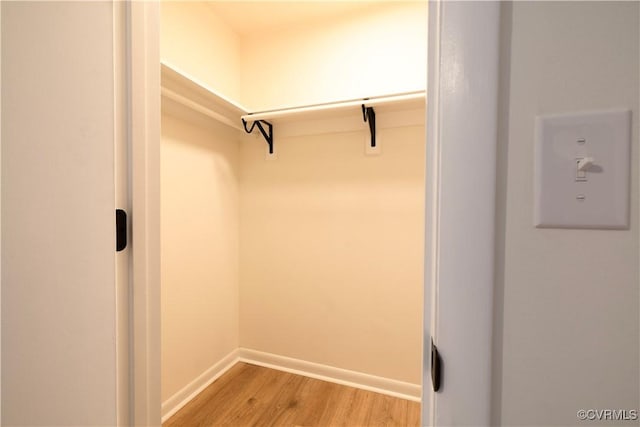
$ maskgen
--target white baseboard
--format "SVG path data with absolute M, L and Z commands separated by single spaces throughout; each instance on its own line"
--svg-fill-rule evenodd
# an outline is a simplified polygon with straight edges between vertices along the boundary
M 222 359 L 216 363 L 164 402 L 163 401 L 161 410 L 162 418 L 162 424 L 195 397 L 218 378 L 226 372 L 239 361 L 239 349 L 235 349 Z
M 418 384 L 409 383 L 363 373 L 315 363 L 245 348 L 240 348 L 238 353 L 239 361 L 288 372 L 313 378 L 379 393 L 413 401 L 421 402 L 422 387 Z
M 230 353 L 203 373 L 182 389 L 162 403 L 162 419 L 163 423 L 238 362 L 243 362 L 330 382 L 375 392 L 417 402 L 421 402 L 421 385 L 410 383 L 320 364 L 245 348 L 238 348 Z

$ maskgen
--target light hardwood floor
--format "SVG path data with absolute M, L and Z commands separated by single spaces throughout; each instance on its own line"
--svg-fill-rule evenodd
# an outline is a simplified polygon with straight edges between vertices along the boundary
M 238 363 L 163 424 L 163 427 L 232 426 L 238 427 L 251 426 L 342 426 L 351 427 L 396 426 L 420 426 L 420 403 L 392 397 L 376 393 L 244 363 Z

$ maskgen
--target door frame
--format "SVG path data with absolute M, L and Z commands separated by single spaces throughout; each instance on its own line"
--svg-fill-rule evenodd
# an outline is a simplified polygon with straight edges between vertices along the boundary
M 160 274 L 160 102 L 159 1 L 127 2 L 126 26 L 128 50 L 128 86 L 130 157 L 131 256 L 130 275 L 130 367 L 130 418 L 134 426 L 161 426 L 161 405 Z
M 491 353 L 494 247 L 495 182 L 497 126 L 499 17 L 500 4 L 496 2 L 445 2 L 429 0 L 429 25 L 427 133 L 427 183 L 426 189 L 423 385 L 423 425 L 489 425 L 491 401 Z M 131 394 L 134 425 L 160 425 L 160 109 L 159 2 L 128 2 L 129 81 L 131 178 L 132 257 Z M 442 392 L 432 393 L 430 370 L 430 336 L 439 347 L 446 368 Z M 471 187 L 472 194 L 463 193 Z
M 495 211 L 500 27 L 500 3 L 496 1 L 484 2 L 452 2 L 429 1 L 429 39 L 427 104 L 427 173 L 426 200 L 425 300 L 423 370 L 423 425 L 491 425 L 492 340 L 493 320 Z M 439 392 L 432 392 L 430 371 L 431 337 L 442 358 L 442 383 Z

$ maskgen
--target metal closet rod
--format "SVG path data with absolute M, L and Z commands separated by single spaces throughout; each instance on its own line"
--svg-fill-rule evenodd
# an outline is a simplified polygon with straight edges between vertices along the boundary
M 384 96 L 367 98 L 363 98 L 351 100 L 318 104 L 256 112 L 241 116 L 244 121 L 254 121 L 270 119 L 301 113 L 319 111 L 338 108 L 352 107 L 365 105 L 370 106 L 402 101 L 423 99 L 426 95 L 426 91 L 416 91 Z

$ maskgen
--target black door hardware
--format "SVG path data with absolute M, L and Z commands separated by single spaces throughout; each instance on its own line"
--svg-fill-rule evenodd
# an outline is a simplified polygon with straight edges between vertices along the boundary
M 434 392 L 438 392 L 440 388 L 441 384 L 442 368 L 442 361 L 439 353 L 437 348 L 434 344 L 431 338 L 431 374 L 432 384 Z
M 125 249 L 127 245 L 127 216 L 125 211 L 121 209 L 116 209 L 116 251 L 121 251 Z

